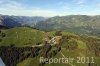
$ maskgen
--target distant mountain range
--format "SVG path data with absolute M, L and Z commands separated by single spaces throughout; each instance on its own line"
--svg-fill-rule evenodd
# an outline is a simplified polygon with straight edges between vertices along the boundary
M 35 28 L 41 30 L 49 31 L 54 30 L 58 30 L 70 32 L 73 32 L 84 35 L 86 34 L 87 36 L 87 34 L 90 35 L 88 34 L 93 35 L 100 35 L 100 17 L 99 15 L 95 16 L 79 15 L 75 15 L 61 16 L 57 16 L 49 18 L 42 17 L 38 16 L 31 17 L 25 16 L 12 16 L 4 15 L 0 15 L 0 25 L 3 26 L 11 28 L 15 27 L 26 26 Z
M 0 15 L 0 25 L 8 27 L 11 27 L 9 28 L 13 27 L 26 26 L 33 26 L 39 21 L 45 20 L 46 18 L 38 16 L 31 17 L 25 16 L 12 16 L 4 15 Z
M 73 32 L 80 34 L 89 34 L 96 35 L 100 35 L 100 16 L 99 15 L 95 16 L 80 15 L 71 15 L 67 16 L 60 16 L 62 17 L 59 16 L 53 17 L 41 22 L 39 22 L 34 26 L 37 28 L 41 30 L 47 30 L 45 31 L 54 30 L 60 30 L 64 31 Z

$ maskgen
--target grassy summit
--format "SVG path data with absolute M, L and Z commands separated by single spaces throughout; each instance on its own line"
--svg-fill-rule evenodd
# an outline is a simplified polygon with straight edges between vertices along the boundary
M 4 30 L 1 31 L 4 33 L 5 33 L 5 37 L 3 37 L 1 43 L 0 41 L 0 45 L 7 46 L 10 44 L 15 44 L 15 46 L 22 46 L 33 45 L 39 43 L 41 43 L 43 38 L 46 36 L 46 33 L 42 31 L 37 30 L 25 27 L 17 27 L 19 28 L 15 28 Z

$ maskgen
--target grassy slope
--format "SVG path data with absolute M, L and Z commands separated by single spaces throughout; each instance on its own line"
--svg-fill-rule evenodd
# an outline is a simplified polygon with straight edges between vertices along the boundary
M 17 46 L 21 46 L 19 47 L 27 45 L 32 45 L 43 41 L 41 40 L 48 35 L 54 35 L 55 33 L 55 31 L 44 33 L 46 32 L 31 29 L 31 28 L 22 27 L 20 28 L 16 28 L 5 30 L 2 31 L 5 33 L 6 33 L 6 37 L 4 38 L 2 38 L 2 43 L 1 41 L 0 45 L 4 45 L 6 46 L 10 44 L 15 44 Z M 65 42 L 62 46 L 62 50 L 61 51 L 66 57 L 70 57 L 85 56 L 83 57 L 90 56 L 88 57 L 94 56 L 95 58 L 95 55 L 91 52 L 89 51 L 87 47 L 85 42 L 83 42 L 79 36 L 73 33 L 63 32 L 61 33 L 64 35 L 72 36 L 72 39 L 70 40 L 73 40 L 77 42 L 78 46 L 78 48 L 72 51 L 66 50 L 67 49 L 63 48 L 63 45 L 66 46 L 67 44 L 67 42 Z M 24 60 L 25 61 L 19 63 L 17 66 L 38 66 L 39 62 L 39 57 L 34 57 L 36 58 L 28 58 Z M 45 66 L 67 66 L 65 65 L 69 66 L 71 66 L 66 64 L 60 63 L 56 64 L 52 63 L 54 64 L 45 64 Z M 61 53 L 59 52 L 60 53 L 56 53 L 58 54 L 52 58 L 58 58 L 62 57 Z M 87 64 L 78 64 L 74 62 L 75 63 L 71 63 L 77 66 L 87 66 Z M 96 62 L 98 65 L 98 66 L 100 65 L 99 60 L 100 62 L 100 58 L 98 57 L 96 57 Z M 53 51 L 55 48 L 52 48 Z
M 38 66 L 39 62 L 39 57 L 34 57 L 36 58 L 28 58 L 20 63 L 17 64 L 17 66 Z
M 42 40 L 46 35 L 46 33 L 42 31 L 34 30 L 30 28 L 24 27 L 19 27 L 21 28 L 16 28 L 5 30 L 2 31 L 6 34 L 6 37 L 2 38 L 2 42 L 0 42 L 0 45 L 2 45 L 6 46 L 10 44 L 15 44 L 15 46 L 20 46 L 31 45 L 42 42 Z

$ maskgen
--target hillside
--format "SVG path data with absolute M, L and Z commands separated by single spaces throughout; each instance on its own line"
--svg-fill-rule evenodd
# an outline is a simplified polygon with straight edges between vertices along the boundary
M 16 27 L 18 28 L 6 29 L 1 30 L 0 35 L 0 57 L 2 58 L 6 65 L 11 66 L 17 65 L 18 66 L 54 66 L 66 66 L 64 65 L 71 66 L 73 65 L 78 66 L 98 66 L 100 65 L 99 60 L 100 62 L 100 38 L 88 36 L 80 36 L 77 34 L 69 32 L 59 31 L 54 31 L 46 32 L 34 29 L 33 29 L 26 27 Z M 78 63 L 75 61 L 71 63 L 50 63 L 52 64 L 44 63 L 40 63 L 39 59 L 41 58 L 39 57 L 50 58 L 60 58 L 71 57 L 75 58 L 80 57 L 92 57 L 96 58 L 94 60 L 95 63 L 87 62 L 89 63 Z M 8 61 L 11 60 L 12 62 Z
M 2 37 L 1 36 L 0 47 L 1 45 L 4 46 L 8 46 L 10 44 L 15 44 L 15 46 L 22 46 L 35 45 L 38 43 L 41 43 L 43 38 L 46 36 L 46 33 L 42 31 L 36 30 L 34 28 L 34 30 L 30 28 L 24 27 L 17 27 L 19 28 L 15 28 L 3 30 L 2 29 L 1 34 L 5 35 Z
M 99 16 L 94 16 L 80 15 L 70 15 L 68 16 L 58 16 L 50 18 L 42 22 L 38 22 L 35 27 L 39 29 L 48 31 L 53 30 L 60 30 L 70 32 L 74 32 L 80 34 L 96 35 L 99 36 L 100 32 L 99 29 L 100 31 L 100 16 L 98 15 Z

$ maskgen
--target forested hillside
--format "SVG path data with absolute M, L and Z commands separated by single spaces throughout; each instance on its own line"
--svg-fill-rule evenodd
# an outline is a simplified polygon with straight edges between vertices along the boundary
M 53 30 L 59 30 L 71 32 L 75 32 L 79 34 L 86 34 L 90 35 L 88 34 L 93 35 L 99 35 L 100 33 L 100 16 L 99 15 L 95 16 L 80 15 L 71 15 L 67 16 L 60 16 L 62 17 L 59 16 L 53 17 L 46 20 L 47 21 L 38 22 L 35 27 L 39 29 L 48 31 Z

